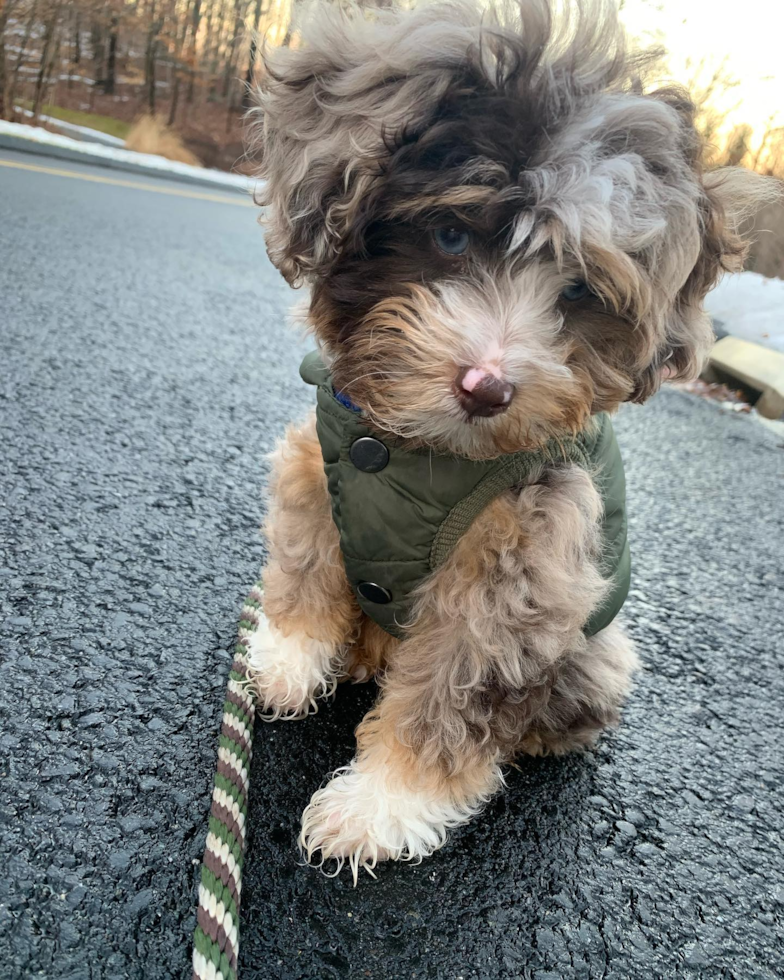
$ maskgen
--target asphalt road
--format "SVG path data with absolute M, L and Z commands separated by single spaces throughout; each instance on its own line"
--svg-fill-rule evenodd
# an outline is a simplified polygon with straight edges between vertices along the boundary
M 186 977 L 222 700 L 240 603 L 264 559 L 258 535 L 268 452 L 288 419 L 303 413 L 311 397 L 296 373 L 305 344 L 284 325 L 292 295 L 268 264 L 252 207 L 171 193 L 179 186 L 132 177 L 133 187 L 81 179 L 119 175 L 51 162 L 77 178 L 3 166 L 47 162 L 5 153 L 0 156 L 0 817 L 0 978 L 149 979 Z M 351 758 L 352 729 L 374 696 L 370 688 L 341 689 L 336 702 L 305 723 L 261 726 L 257 733 L 243 908 L 241 975 L 247 980 L 601 978 L 781 978 L 784 974 L 784 818 L 784 438 L 750 419 L 673 391 L 620 413 L 617 429 L 627 462 L 635 575 L 627 614 L 645 663 L 621 727 L 590 754 L 561 761 L 524 760 L 509 773 L 509 790 L 426 864 L 383 868 L 377 880 L 328 879 L 298 863 L 294 844 L 301 810 L 326 773 Z

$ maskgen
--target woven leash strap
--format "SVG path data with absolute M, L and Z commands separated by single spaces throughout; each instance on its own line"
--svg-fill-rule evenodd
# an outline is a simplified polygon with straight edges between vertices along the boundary
M 258 611 L 261 605 L 261 585 L 257 584 L 246 599 L 242 610 L 234 659 L 227 686 L 219 741 L 218 762 L 214 783 L 208 833 L 203 858 L 192 963 L 192 980 L 236 980 L 239 950 L 239 917 L 247 806 L 255 708 L 254 700 L 249 688 L 247 646 L 258 623 Z

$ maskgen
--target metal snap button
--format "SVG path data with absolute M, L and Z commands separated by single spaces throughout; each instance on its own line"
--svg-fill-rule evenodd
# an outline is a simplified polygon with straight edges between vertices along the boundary
M 389 451 L 385 445 L 377 439 L 370 437 L 361 437 L 353 442 L 349 450 L 349 456 L 354 466 L 361 471 L 370 473 L 382 471 L 389 463 Z
M 392 594 L 386 589 L 376 584 L 367 582 L 362 582 L 357 587 L 357 591 L 360 596 L 366 600 L 378 604 L 386 604 L 392 601 Z

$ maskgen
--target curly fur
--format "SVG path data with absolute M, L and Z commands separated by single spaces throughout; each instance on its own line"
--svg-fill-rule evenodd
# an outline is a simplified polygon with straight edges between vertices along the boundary
M 337 530 L 332 521 L 326 481 L 315 425 L 315 412 L 304 423 L 290 427 L 285 438 L 272 456 L 272 476 L 269 489 L 271 502 L 264 531 L 269 558 L 263 573 L 264 603 L 265 612 L 273 627 L 287 636 L 295 632 L 330 643 L 336 650 L 353 641 L 359 625 L 359 608 L 352 596 L 345 573 Z M 307 590 L 308 602 L 302 603 L 302 595 Z
M 737 168 L 705 174 L 690 99 L 676 87 L 647 90 L 644 78 L 655 54 L 630 53 L 611 3 L 576 0 L 557 9 L 549 0 L 519 0 L 483 8 L 458 0 L 407 10 L 319 6 L 303 14 L 299 47 L 265 52 L 266 71 L 251 124 L 261 164 L 269 255 L 289 282 L 310 286 L 309 320 L 338 386 L 363 408 L 375 427 L 413 446 L 480 459 L 535 446 L 580 431 L 595 413 L 650 397 L 665 378 L 696 376 L 712 338 L 701 301 L 722 272 L 740 267 L 747 245 L 739 230 L 746 213 L 775 192 L 765 179 Z M 345 578 L 315 435 L 310 425 L 290 432 L 279 457 L 269 529 L 270 563 L 265 574 L 265 615 L 287 643 L 267 643 L 255 676 L 271 712 L 302 714 L 341 672 L 359 679 L 382 670 L 380 701 L 359 727 L 356 759 L 315 795 L 302 820 L 304 853 L 370 868 L 385 858 L 421 859 L 444 841 L 447 828 L 468 819 L 502 783 L 499 766 L 521 752 L 554 754 L 591 744 L 604 727 L 616 723 L 637 659 L 630 642 L 616 623 L 590 639 L 581 630 L 607 590 L 598 561 L 600 499 L 590 475 L 571 466 L 551 465 L 486 508 L 442 567 L 422 585 L 404 640 L 397 643 L 360 615 Z M 515 397 L 491 418 L 468 415 L 454 381 L 469 367 L 503 379 Z M 437 244 L 442 229 L 457 229 L 469 244 L 457 255 Z
M 568 424 L 574 429 L 592 412 L 614 409 L 624 399 L 644 400 L 659 387 L 663 371 L 675 379 L 696 375 L 712 338 L 701 299 L 724 269 L 736 267 L 746 248 L 738 233 L 741 218 L 771 191 L 765 181 L 741 169 L 703 176 L 692 108 L 684 93 L 673 88 L 644 93 L 640 76 L 651 56 L 629 55 L 612 6 L 574 4 L 569 17 L 555 19 L 546 0 L 527 0 L 481 12 L 468 3 L 435 4 L 410 13 L 374 10 L 371 15 L 317 7 L 302 25 L 309 42 L 303 49 L 267 52 L 267 78 L 259 94 L 256 134 L 267 184 L 269 254 L 290 282 L 313 285 L 312 322 L 333 363 L 335 379 L 386 428 L 440 449 L 481 456 L 505 451 L 525 427 L 545 441 L 562 429 L 568 399 Z M 411 336 L 412 325 L 448 318 L 452 310 L 496 299 L 504 276 L 518 281 L 538 265 L 537 283 L 525 283 L 526 305 L 504 296 L 506 324 L 536 309 L 549 353 L 524 369 L 505 364 L 510 382 L 552 392 L 539 414 L 520 400 L 476 437 L 449 419 L 449 382 L 459 346 L 423 361 L 423 344 Z M 457 220 L 473 229 L 481 246 L 464 268 L 446 267 L 422 240 L 434 223 Z M 562 284 L 577 275 L 587 278 L 593 295 L 576 310 L 556 303 Z
M 401 643 L 382 685 L 384 695 L 377 709 L 379 723 L 391 725 L 395 738 L 414 751 L 420 765 L 451 775 L 462 771 L 480 748 L 495 760 L 509 761 L 517 750 L 522 734 L 547 703 L 565 653 L 578 658 L 588 647 L 582 627 L 608 588 L 598 569 L 600 499 L 588 473 L 571 466 L 549 469 L 528 486 L 490 503 L 460 542 L 446 564 L 421 587 L 409 637 Z M 361 749 L 364 724 L 358 732 Z

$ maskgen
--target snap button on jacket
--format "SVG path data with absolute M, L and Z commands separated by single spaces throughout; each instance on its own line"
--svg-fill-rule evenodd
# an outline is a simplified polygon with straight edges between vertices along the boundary
M 630 571 L 623 465 L 609 416 L 601 412 L 577 438 L 547 445 L 541 450 L 508 454 L 486 462 L 401 448 L 396 437 L 375 431 L 361 415 L 336 400 L 329 372 L 317 351 L 304 358 L 300 370 L 303 380 L 317 387 L 317 432 L 323 456 L 334 519 L 349 582 L 363 611 L 389 633 L 398 637 L 411 616 L 412 593 L 422 581 L 441 566 L 478 514 L 498 495 L 520 483 L 539 465 L 570 461 L 590 471 L 604 503 L 602 569 L 612 588 L 603 604 L 592 614 L 583 631 L 591 636 L 607 626 L 619 612 L 629 591 Z

